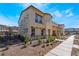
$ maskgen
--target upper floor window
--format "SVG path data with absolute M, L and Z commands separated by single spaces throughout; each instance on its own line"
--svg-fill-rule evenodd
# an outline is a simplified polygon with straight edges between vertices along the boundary
M 35 22 L 38 23 L 42 23 L 42 16 L 41 16 L 37 14 L 35 16 Z

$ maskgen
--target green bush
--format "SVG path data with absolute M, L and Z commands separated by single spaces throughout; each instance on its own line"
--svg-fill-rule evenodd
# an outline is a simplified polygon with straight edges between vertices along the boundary
M 29 43 L 29 39 L 26 35 L 24 39 L 25 45 L 28 41 Z
M 45 39 L 45 36 L 41 36 L 40 35 L 41 39 Z
M 30 40 L 31 39 L 27 36 L 25 36 L 24 39 L 24 46 L 27 46 L 27 44 Z
M 48 36 L 48 43 L 49 43 L 55 40 L 55 36 Z
M 42 44 L 43 43 L 43 39 L 40 38 L 42 37 L 38 37 L 37 40 L 38 40 L 38 44 Z

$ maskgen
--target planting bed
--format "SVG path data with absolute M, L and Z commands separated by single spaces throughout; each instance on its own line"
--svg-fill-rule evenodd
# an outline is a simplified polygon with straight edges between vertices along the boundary
M 59 41 L 53 41 L 50 45 L 46 45 L 49 43 L 43 43 L 45 44 L 38 45 L 34 47 L 33 44 L 28 45 L 27 47 L 22 49 L 23 45 L 22 44 L 18 45 L 18 44 L 10 46 L 8 50 L 4 51 L 0 51 L 0 55 L 11 56 L 43 56 L 52 49 L 53 49 L 61 43 L 63 42 Z M 0 47 L 0 49 L 1 49 L 1 48 Z

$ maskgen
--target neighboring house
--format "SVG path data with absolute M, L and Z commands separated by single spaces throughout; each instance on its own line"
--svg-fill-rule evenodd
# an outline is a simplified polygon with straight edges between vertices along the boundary
M 7 31 L 8 33 L 8 27 L 4 25 L 0 25 L 0 35 L 5 35 L 6 33 Z
M 20 18 L 18 24 L 19 22 L 19 32 L 21 35 L 26 34 L 30 37 L 42 36 L 51 35 L 52 35 L 52 19 L 51 21 L 52 17 L 50 14 L 46 13 L 43 12 L 39 10 L 33 6 L 32 5 L 30 6 L 26 9 L 21 12 Z
M 12 30 L 13 34 L 16 34 L 14 35 L 18 34 L 18 27 L 16 26 L 10 26 L 11 30 Z
M 4 35 L 8 34 L 9 30 L 9 26 L 10 27 L 13 33 L 14 34 L 18 34 L 18 27 L 14 26 L 12 26 L 0 25 L 0 35 Z
M 64 24 L 58 24 L 60 35 L 65 35 Z
M 32 5 L 30 6 L 21 12 L 21 14 L 18 22 L 19 26 L 19 34 L 22 35 L 26 35 L 26 33 L 29 37 L 33 38 L 31 37 L 43 36 L 47 37 L 49 35 L 54 35 L 54 33 L 56 33 L 57 36 L 57 30 L 59 29 L 63 30 L 65 28 L 63 27 L 62 26 L 55 23 L 52 23 L 52 18 L 51 14 L 47 13 L 45 13 L 39 10 L 33 6 Z M 55 31 L 55 32 L 54 32 L 54 31 Z
M 65 31 L 66 35 L 71 34 L 72 35 L 79 34 L 79 28 L 66 28 Z
M 52 33 L 53 31 L 52 35 L 54 36 L 57 36 L 58 34 L 58 24 L 54 22 L 52 22 Z
M 64 24 L 58 24 L 53 21 L 52 24 L 52 31 L 53 31 L 52 35 L 55 36 L 62 35 L 60 36 L 65 35 L 64 30 Z

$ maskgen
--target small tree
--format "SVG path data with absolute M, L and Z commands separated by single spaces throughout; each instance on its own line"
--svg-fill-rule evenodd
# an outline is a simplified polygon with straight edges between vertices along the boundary
M 30 40 L 30 39 L 26 34 L 24 37 L 24 47 L 27 47 L 27 45 Z
M 39 45 L 43 43 L 43 39 L 42 41 L 41 37 L 39 37 L 37 38 L 38 42 Z
M 51 41 L 52 43 L 55 39 L 55 36 L 48 36 L 48 40 L 47 41 L 49 44 L 49 46 Z

